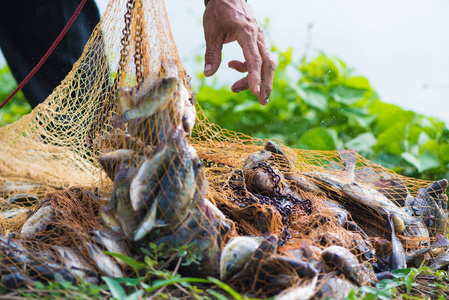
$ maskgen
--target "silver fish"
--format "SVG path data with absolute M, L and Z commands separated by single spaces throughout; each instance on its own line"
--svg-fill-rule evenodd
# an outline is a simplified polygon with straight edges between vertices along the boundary
M 390 270 L 403 269 L 407 267 L 406 262 L 404 249 L 401 243 L 397 237 L 395 233 L 395 229 L 397 226 L 394 221 L 403 221 L 395 215 L 393 214 L 394 215 L 389 215 L 389 220 L 392 232 L 391 237 L 391 248 L 392 246 L 390 257 Z
M 284 172 L 285 179 L 287 179 L 291 184 L 295 185 L 300 188 L 310 192 L 321 193 L 322 193 L 322 191 L 309 177 L 302 175 L 298 173 L 286 172 Z
M 113 257 L 106 254 L 96 245 L 92 243 L 86 242 L 86 246 L 91 259 L 102 273 L 110 277 L 124 277 L 124 274 L 120 266 Z
M 412 199 L 407 197 L 407 203 L 410 207 L 414 215 L 421 216 L 423 221 L 427 226 L 430 232 L 430 236 L 434 236 L 438 233 L 445 234 L 447 227 L 447 216 L 444 210 L 440 206 L 439 199 L 436 199 L 431 196 L 426 189 L 420 188 L 417 193 L 417 195 Z
M 385 196 L 374 189 L 357 183 L 353 183 L 342 186 L 342 190 L 343 194 L 356 203 L 361 204 L 372 209 L 388 220 L 388 214 L 394 214 L 401 218 L 406 226 L 405 233 L 408 236 L 425 238 L 429 237 L 428 231 L 424 224 L 420 220 L 409 215 L 401 208 L 389 201 Z
M 67 269 L 74 275 L 82 279 L 86 282 L 92 284 L 98 284 L 99 282 L 97 275 L 92 268 L 89 263 L 81 254 L 81 253 L 73 249 L 68 248 L 59 246 L 55 246 L 54 249 L 56 249 L 60 256 L 63 263 Z
M 21 237 L 24 238 L 33 237 L 44 232 L 50 224 L 52 224 L 55 220 L 55 212 L 53 207 L 49 202 L 37 210 L 34 214 L 29 217 L 22 227 L 21 232 Z
M 103 245 L 107 251 L 124 255 L 128 255 L 130 246 L 124 236 L 115 234 L 111 232 L 106 231 L 102 230 L 97 230 L 90 232 L 93 236 L 93 240 L 99 245 Z M 117 261 L 122 267 L 126 267 L 126 263 L 119 259 L 114 257 Z
M 3 218 L 7 219 L 11 219 L 24 214 L 32 213 L 32 209 L 26 208 L 14 208 L 0 212 L 0 214 Z

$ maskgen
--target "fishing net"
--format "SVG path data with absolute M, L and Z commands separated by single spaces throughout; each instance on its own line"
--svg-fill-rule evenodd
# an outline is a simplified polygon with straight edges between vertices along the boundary
M 334 292 L 335 284 L 345 284 L 350 288 L 376 282 L 373 269 L 383 270 L 393 246 L 392 230 L 407 252 L 427 247 L 441 234 L 446 234 L 447 181 L 430 182 L 401 176 L 360 156 L 355 150 L 321 151 L 290 149 L 277 139 L 269 141 L 230 131 L 210 123 L 192 93 L 189 77 L 179 59 L 162 0 L 111 1 L 74 68 L 49 97 L 21 120 L 0 129 L 2 148 L 0 159 L 1 199 L 0 284 L 8 288 L 35 285 L 36 281 L 46 282 L 60 278 L 98 283 L 100 276 L 123 277 L 132 273 L 123 260 L 104 251 L 125 255 L 141 260 L 158 246 L 165 261 L 177 263 L 178 247 L 187 247 L 195 259 L 181 269 L 183 273 L 194 276 L 219 276 L 241 291 L 259 295 L 274 295 L 287 288 L 311 287 L 319 299 Z

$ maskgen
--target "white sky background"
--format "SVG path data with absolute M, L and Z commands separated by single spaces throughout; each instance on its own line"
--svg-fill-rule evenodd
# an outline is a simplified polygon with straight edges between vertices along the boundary
M 449 123 L 449 1 L 445 0 L 384 0 L 316 0 L 312 1 L 294 0 L 247 0 L 260 24 L 267 17 L 271 20 L 268 34 L 278 48 L 284 50 L 291 45 L 297 60 L 305 54 L 305 46 L 308 39 L 308 25 L 313 24 L 310 34 L 311 48 L 308 53 L 310 58 L 314 57 L 318 50 L 330 55 L 335 55 L 342 59 L 347 65 L 356 69 L 357 73 L 368 78 L 382 101 L 396 104 L 405 109 L 410 109 L 429 116 L 436 116 Z M 201 20 L 204 9 L 203 0 L 165 0 L 172 31 L 182 62 L 192 76 L 202 68 L 202 61 L 199 65 L 195 58 L 204 53 L 205 47 Z M 226 67 L 229 60 L 242 58 L 241 49 L 235 43 L 224 47 L 222 66 L 212 80 L 230 85 L 242 75 Z M 97 0 L 100 11 L 104 11 L 108 0 Z M 4 61 L 0 57 L 0 65 Z

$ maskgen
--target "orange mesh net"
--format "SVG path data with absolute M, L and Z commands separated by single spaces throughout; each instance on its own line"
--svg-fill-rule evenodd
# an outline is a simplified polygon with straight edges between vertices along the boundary
M 188 76 L 179 59 L 162 0 L 112 1 L 73 69 L 47 100 L 14 124 L 1 128 L 2 153 L 0 157 L 1 203 L 0 273 L 2 285 L 8 288 L 34 285 L 36 281 L 49 282 L 59 276 L 70 281 L 83 280 L 97 284 L 101 275 L 124 277 L 131 273 L 124 261 L 103 252 L 107 251 L 142 259 L 142 248 L 151 251 L 150 244 L 162 246 L 165 258 L 177 256 L 179 247 L 189 245 L 196 261 L 183 268 L 183 272 L 196 276 L 219 276 L 242 292 L 260 295 L 274 295 L 288 288 L 280 297 L 302 293 L 306 287 L 318 298 L 335 293 L 335 286 L 344 286 L 346 295 L 352 287 L 376 283 L 374 272 L 391 269 L 388 259 L 401 247 L 407 253 L 428 247 L 441 234 L 445 236 L 447 211 L 446 180 L 431 182 L 401 176 L 360 156 L 354 150 L 318 151 L 291 149 L 278 140 L 268 141 L 229 131 L 209 122 L 191 92 Z

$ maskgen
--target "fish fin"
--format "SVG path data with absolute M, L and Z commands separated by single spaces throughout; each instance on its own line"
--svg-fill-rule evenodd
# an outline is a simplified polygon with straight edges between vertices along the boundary
M 427 189 L 421 188 L 420 188 L 417 193 L 416 197 L 414 198 L 424 199 L 431 198 L 430 194 L 425 190 Z
M 345 150 L 343 147 L 339 146 L 337 149 L 342 161 L 344 165 L 344 170 L 348 172 L 353 173 L 358 159 L 358 153 L 356 150 L 352 149 Z

